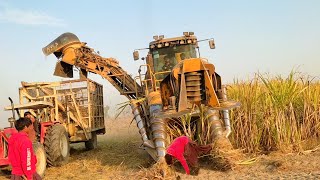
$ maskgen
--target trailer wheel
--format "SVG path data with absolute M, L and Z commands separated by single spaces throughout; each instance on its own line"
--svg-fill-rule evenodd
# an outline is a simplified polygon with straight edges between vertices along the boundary
M 46 159 L 46 153 L 43 146 L 40 143 L 36 142 L 37 143 L 33 143 L 33 149 L 37 159 L 36 170 L 37 173 L 42 177 L 43 177 L 46 169 L 47 164 Z
M 89 150 L 96 149 L 97 147 L 97 136 L 96 132 L 91 132 L 92 138 L 89 140 L 85 142 L 85 146 L 87 150 Z
M 68 162 L 69 157 L 70 153 L 70 147 L 69 138 L 67 133 L 65 127 L 60 124 L 55 124 L 48 129 L 46 134 L 44 143 L 47 156 L 47 161 L 50 166 L 60 166 Z

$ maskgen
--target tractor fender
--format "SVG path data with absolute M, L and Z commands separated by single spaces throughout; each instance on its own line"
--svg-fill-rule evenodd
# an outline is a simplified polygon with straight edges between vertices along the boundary
M 40 143 L 43 144 L 44 142 L 45 137 L 48 127 L 52 126 L 52 125 L 56 123 L 50 122 L 41 122 L 40 125 L 41 129 L 40 127 L 41 130 L 40 135 Z

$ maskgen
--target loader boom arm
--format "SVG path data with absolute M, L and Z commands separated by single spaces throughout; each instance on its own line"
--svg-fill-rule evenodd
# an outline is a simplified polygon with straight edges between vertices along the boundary
M 102 57 L 98 54 L 91 48 L 85 45 L 87 43 L 81 43 L 75 35 L 71 33 L 64 33 L 51 43 L 47 46 L 43 48 L 44 55 L 48 55 L 54 53 L 56 57 L 65 63 L 75 66 L 79 68 L 83 71 L 90 72 L 101 75 L 102 77 L 106 79 L 119 91 L 121 95 L 125 95 L 129 99 L 136 99 L 140 96 L 142 92 L 141 87 L 126 71 L 122 69 L 117 60 L 113 58 L 106 58 Z

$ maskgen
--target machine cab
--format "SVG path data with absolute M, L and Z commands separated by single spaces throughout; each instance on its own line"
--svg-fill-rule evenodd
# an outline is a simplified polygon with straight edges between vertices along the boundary
M 150 42 L 148 48 L 144 48 L 149 50 L 146 59 L 146 65 L 141 65 L 139 71 L 140 81 L 147 85 L 147 87 L 151 87 L 151 85 L 157 89 L 162 81 L 171 73 L 175 66 L 185 59 L 197 58 L 198 41 L 199 42 L 193 32 L 184 32 L 183 36 L 171 38 L 166 38 L 162 35 L 158 36 L 153 36 L 154 41 Z M 134 60 L 139 60 L 139 51 L 144 49 L 136 49 L 133 54 Z M 205 39 L 209 40 L 209 44 L 211 49 L 215 49 L 214 39 Z M 146 66 L 147 68 L 146 72 L 141 74 L 142 70 L 141 69 L 142 66 Z M 144 81 L 142 77 L 142 76 L 145 76 Z
M 155 41 L 152 41 L 149 45 L 149 51 L 147 60 L 147 64 L 151 67 L 156 79 L 161 80 L 170 73 L 174 66 L 184 59 L 195 58 L 197 57 L 196 52 L 197 43 L 197 39 L 192 32 L 188 33 L 184 33 L 184 36 L 180 37 L 163 39 L 165 38 L 162 36 L 154 36 Z

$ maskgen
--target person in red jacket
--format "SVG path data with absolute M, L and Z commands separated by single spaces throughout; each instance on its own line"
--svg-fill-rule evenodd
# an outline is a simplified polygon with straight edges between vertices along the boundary
M 166 163 L 170 165 L 173 164 L 173 160 L 174 158 L 178 160 L 181 164 L 188 175 L 190 174 L 190 170 L 188 164 L 190 165 L 192 174 L 197 174 L 199 170 L 198 163 L 198 158 L 201 154 L 205 154 L 211 151 L 212 148 L 211 145 L 199 145 L 186 136 L 181 136 L 177 138 L 169 145 L 167 149 L 167 153 L 165 156 Z
M 15 127 L 19 133 L 12 134 L 8 142 L 8 157 L 12 167 L 12 173 L 11 180 L 18 180 L 25 179 L 32 180 L 30 179 L 37 180 L 41 180 L 41 178 L 36 172 L 36 164 L 37 162 L 36 157 L 34 154 L 32 143 L 28 135 L 34 133 L 33 125 L 30 119 L 26 118 L 19 118 L 15 123 Z

